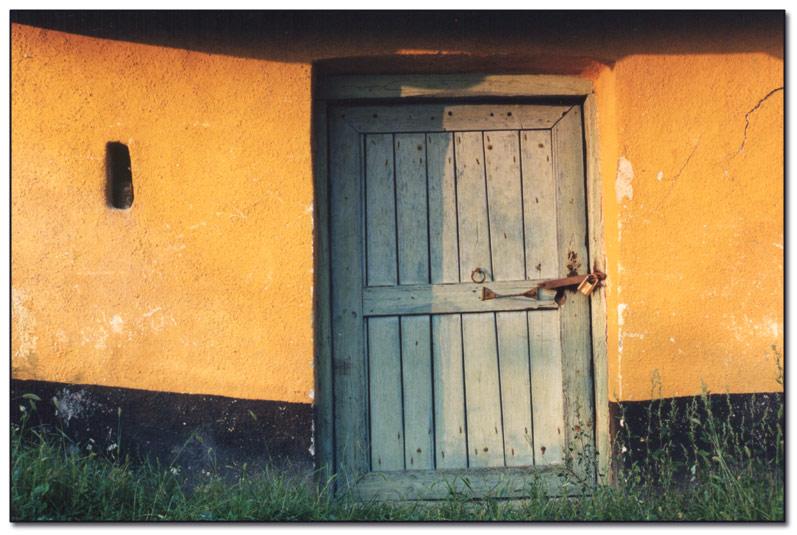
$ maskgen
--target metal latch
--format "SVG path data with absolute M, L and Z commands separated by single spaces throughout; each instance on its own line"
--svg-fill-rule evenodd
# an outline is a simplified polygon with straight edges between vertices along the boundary
M 539 299 L 539 289 L 556 290 L 555 302 L 560 305 L 564 303 L 566 299 L 564 292 L 566 288 L 577 286 L 577 290 L 585 295 L 589 296 L 600 284 L 600 282 L 606 279 L 606 274 L 596 270 L 595 272 L 583 275 L 576 275 L 559 279 L 553 279 L 538 283 L 536 288 L 533 288 L 525 292 L 504 295 L 498 294 L 486 287 L 482 288 L 481 300 L 487 300 L 499 298 L 518 297 L 524 297 L 534 299 Z
M 606 274 L 597 270 L 592 273 L 583 275 L 577 275 L 559 279 L 554 279 L 538 283 L 538 287 L 546 289 L 555 289 L 557 293 L 554 300 L 557 304 L 561 305 L 565 303 L 566 297 L 564 290 L 569 287 L 576 286 L 578 291 L 588 296 L 599 286 L 600 282 L 606 279 Z

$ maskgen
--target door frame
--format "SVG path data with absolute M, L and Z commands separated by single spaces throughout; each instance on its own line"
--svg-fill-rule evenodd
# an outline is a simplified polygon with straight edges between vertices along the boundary
M 438 101 L 442 99 L 477 100 L 496 98 L 538 99 L 563 97 L 582 99 L 586 185 L 588 250 L 590 271 L 607 271 L 603 235 L 602 205 L 597 110 L 592 81 L 583 78 L 554 75 L 483 75 L 477 74 L 415 75 L 339 75 L 324 77 L 317 81 L 313 105 L 313 164 L 315 199 L 315 285 L 314 312 L 316 417 L 315 422 L 315 448 L 320 474 L 324 482 L 335 473 L 335 452 L 331 316 L 329 209 L 328 129 L 327 110 L 329 105 L 350 102 L 367 103 L 388 100 L 401 103 Z M 611 453 L 609 426 L 607 343 L 607 317 L 605 287 L 601 287 L 590 295 L 593 384 L 595 415 L 595 444 L 598 455 L 598 472 L 603 483 L 608 484 Z

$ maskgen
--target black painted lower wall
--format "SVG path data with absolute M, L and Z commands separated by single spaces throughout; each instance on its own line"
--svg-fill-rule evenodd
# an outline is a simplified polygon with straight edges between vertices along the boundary
M 245 462 L 252 470 L 268 466 L 295 473 L 308 473 L 314 469 L 313 407 L 309 404 L 237 399 L 219 396 L 181 394 L 121 388 L 37 381 L 11 380 L 11 422 L 21 422 L 21 406 L 28 403 L 22 396 L 30 392 L 41 398 L 31 422 L 56 426 L 82 447 L 89 445 L 107 452 L 119 451 L 136 459 L 160 460 L 161 464 L 175 462 L 191 476 L 214 470 L 237 472 Z M 704 397 L 681 397 L 650 401 L 610 403 L 610 426 L 613 448 L 613 471 L 616 478 L 621 462 L 628 466 L 635 461 L 641 465 L 650 453 L 666 446 L 674 459 L 688 460 L 696 446 L 706 451 L 712 450 L 704 436 L 705 426 L 695 425 L 693 419 L 706 423 L 710 412 L 717 426 L 730 426 L 742 442 L 750 445 L 757 454 L 774 459 L 778 427 L 784 431 L 783 394 L 779 393 L 708 395 Z
M 704 396 L 668 398 L 650 401 L 627 401 L 619 403 L 610 403 L 610 430 L 612 438 L 613 474 L 616 479 L 621 463 L 627 467 L 634 463 L 638 466 L 645 466 L 652 453 L 658 450 L 667 451 L 672 460 L 690 462 L 700 449 L 705 453 L 713 451 L 707 435 L 716 432 L 717 436 L 734 437 L 735 443 L 724 444 L 728 449 L 748 447 L 753 455 L 772 463 L 776 457 L 776 441 L 785 437 L 785 409 L 784 394 L 770 392 L 751 394 L 709 394 Z M 712 430 L 709 420 L 715 425 Z
M 270 465 L 294 473 L 307 473 L 314 469 L 313 438 L 313 409 L 310 404 L 238 399 L 219 396 L 182 394 L 110 387 L 37 381 L 11 380 L 11 423 L 21 422 L 21 405 L 28 406 L 28 401 L 21 397 L 29 392 L 41 398 L 30 420 L 32 424 L 42 423 L 56 426 L 82 447 L 98 448 L 106 452 L 120 452 L 139 460 L 159 461 L 167 465 L 175 460 L 189 476 L 216 470 L 223 472 L 239 472 L 244 462 L 249 470 Z

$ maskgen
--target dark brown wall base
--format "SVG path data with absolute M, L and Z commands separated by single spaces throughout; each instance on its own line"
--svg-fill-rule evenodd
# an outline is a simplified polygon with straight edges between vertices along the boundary
M 176 460 L 189 476 L 211 471 L 236 472 L 246 463 L 252 470 L 269 465 L 296 473 L 308 473 L 314 469 L 313 434 L 313 407 L 309 404 L 237 399 L 218 396 L 192 395 L 87 385 L 11 380 L 11 422 L 18 423 L 21 419 L 20 405 L 28 405 L 21 395 L 32 392 L 41 398 L 31 422 L 57 426 L 83 447 L 92 439 L 96 447 L 106 452 L 118 448 L 135 459 L 159 459 L 162 465 Z M 613 469 L 616 475 L 622 461 L 628 467 L 633 461 L 642 464 L 648 453 L 661 449 L 669 440 L 671 453 L 676 460 L 684 460 L 684 449 L 692 456 L 692 433 L 701 449 L 712 451 L 699 426 L 690 429 L 690 415 L 705 423 L 709 407 L 718 425 L 727 424 L 755 451 L 774 460 L 776 426 L 784 427 L 782 393 L 719 394 L 706 396 L 707 405 L 701 398 L 681 397 L 651 401 L 610 403 L 611 429 L 613 440 Z M 59 400 L 57 409 L 52 398 Z
M 712 452 L 711 446 L 705 438 L 709 409 L 719 431 L 725 424 L 739 439 L 739 448 L 746 444 L 752 452 L 765 459 L 774 460 L 777 425 L 785 432 L 783 413 L 781 409 L 784 405 L 783 393 L 769 393 L 751 394 L 711 394 L 704 397 L 677 397 L 650 401 L 610 403 L 610 429 L 613 440 L 613 469 L 615 478 L 622 462 L 627 467 L 635 462 L 642 466 L 652 453 L 660 449 L 667 449 L 674 460 L 689 461 L 694 457 L 694 445 L 707 452 Z M 695 424 L 692 418 L 699 420 L 704 426 Z
M 189 475 L 212 471 L 214 463 L 219 472 L 237 472 L 246 461 L 248 470 L 269 465 L 292 472 L 310 472 L 313 468 L 313 407 L 308 404 L 236 399 L 218 396 L 192 395 L 98 386 L 35 381 L 11 380 L 11 423 L 19 423 L 21 416 L 20 405 L 28 403 L 20 397 L 29 392 L 41 398 L 31 422 L 57 426 L 85 449 L 91 438 L 102 451 L 120 450 L 135 459 L 159 459 L 162 465 L 175 460 Z M 57 409 L 53 397 L 59 402 Z

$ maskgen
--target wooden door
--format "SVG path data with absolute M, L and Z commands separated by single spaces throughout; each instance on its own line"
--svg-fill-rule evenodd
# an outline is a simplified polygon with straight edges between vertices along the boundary
M 391 498 L 440 498 L 454 488 L 479 494 L 520 495 L 529 484 L 556 485 L 564 457 L 593 442 L 593 404 L 589 302 L 584 296 L 572 293 L 561 307 L 544 291 L 538 300 L 524 297 L 480 300 L 483 286 L 499 294 L 523 292 L 542 280 L 588 272 L 582 112 L 580 105 L 436 104 L 329 107 L 330 262 L 335 466 L 339 476 L 361 495 Z

